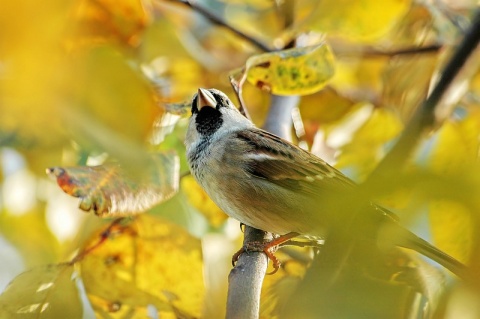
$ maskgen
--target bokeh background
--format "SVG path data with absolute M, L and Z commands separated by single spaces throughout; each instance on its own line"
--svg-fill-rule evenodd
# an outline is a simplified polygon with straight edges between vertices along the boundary
M 10 314 L 13 308 L 20 319 L 40 312 L 42 318 L 55 318 L 54 306 L 70 311 L 70 318 L 223 318 L 231 256 L 241 245 L 242 234 L 238 222 L 229 219 L 213 204 L 188 174 L 183 140 L 188 120 L 190 99 L 199 87 L 221 89 L 236 101 L 228 76 L 247 68 L 242 97 L 254 123 L 262 127 L 268 113 L 271 93 L 302 96 L 294 114 L 293 141 L 317 154 L 358 182 L 363 181 L 389 150 L 416 109 L 436 82 L 442 69 L 470 25 L 478 1 L 365 0 L 237 1 L 113 0 L 54 0 L 47 2 L 1 0 L 0 11 L 0 292 L 19 274 L 33 268 L 24 280 L 34 288 L 21 302 L 11 296 L 22 291 L 18 286 L 0 296 L 0 311 Z M 377 197 L 380 202 L 398 212 L 404 223 L 448 253 L 473 266 L 478 260 L 478 209 L 480 113 L 479 54 L 473 54 L 438 107 L 435 127 L 419 138 L 418 146 L 406 167 L 413 176 L 429 173 L 434 177 L 425 184 L 406 178 Z M 142 209 L 130 204 L 127 215 L 139 215 L 138 219 L 114 229 L 105 243 L 77 260 L 72 258 L 97 243 L 116 214 L 107 214 L 102 218 L 79 209 L 79 199 L 69 195 L 81 192 L 84 199 L 94 195 L 102 200 L 110 195 L 137 190 L 130 184 L 122 185 L 123 172 L 115 179 L 84 170 L 70 172 L 73 180 L 83 179 L 83 186 L 65 187 L 68 196 L 45 171 L 48 167 L 81 167 L 120 163 L 129 174 L 151 175 L 145 187 L 156 186 L 163 195 Z M 279 253 L 285 264 L 279 275 L 267 277 L 262 297 L 261 318 L 278 318 L 282 299 L 303 276 L 313 256 L 309 249 Z M 464 318 L 466 308 L 478 309 L 477 294 L 460 288 L 449 273 L 438 292 L 444 294 L 437 317 Z M 281 67 L 295 69 L 301 77 L 311 71 L 304 68 L 307 60 L 330 65 L 332 74 L 310 83 L 275 78 L 269 83 L 255 65 L 266 60 L 273 75 Z M 148 163 L 151 154 L 173 154 L 174 161 L 158 161 L 153 174 Z M 57 284 L 59 292 L 42 295 L 51 288 L 37 289 L 36 282 Z M 297 46 L 296 54 L 276 55 L 271 52 Z M 314 55 L 300 48 L 310 46 L 324 47 Z M 435 183 L 437 176 L 446 179 L 444 184 Z

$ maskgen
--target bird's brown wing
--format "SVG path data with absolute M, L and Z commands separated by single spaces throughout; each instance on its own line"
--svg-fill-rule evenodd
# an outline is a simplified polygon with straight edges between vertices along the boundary
M 298 147 L 293 144 L 265 131 L 258 129 L 242 130 L 237 133 L 237 138 L 246 143 L 248 151 L 246 156 L 250 158 L 248 169 L 253 176 L 271 181 L 271 182 L 283 187 L 302 192 L 310 193 L 313 195 L 319 195 L 319 192 L 338 192 L 351 190 L 355 185 L 355 183 L 336 169 L 314 155 Z

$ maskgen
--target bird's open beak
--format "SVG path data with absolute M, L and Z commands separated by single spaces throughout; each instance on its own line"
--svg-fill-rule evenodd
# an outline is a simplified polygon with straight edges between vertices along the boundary
M 197 109 L 200 111 L 203 107 L 208 106 L 214 108 L 216 108 L 217 103 L 214 97 L 208 90 L 201 88 L 198 89 Z

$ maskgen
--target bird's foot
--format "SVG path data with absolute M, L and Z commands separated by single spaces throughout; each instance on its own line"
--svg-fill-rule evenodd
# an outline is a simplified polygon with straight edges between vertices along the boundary
M 300 235 L 297 233 L 292 232 L 278 237 L 270 241 L 264 242 L 255 241 L 246 243 L 245 245 L 232 256 L 232 264 L 234 267 L 239 258 L 243 253 L 256 252 L 263 252 L 272 262 L 273 270 L 267 274 L 271 275 L 276 273 L 280 267 L 281 263 L 275 255 L 274 255 L 278 248 L 280 246 L 286 243 L 295 237 Z

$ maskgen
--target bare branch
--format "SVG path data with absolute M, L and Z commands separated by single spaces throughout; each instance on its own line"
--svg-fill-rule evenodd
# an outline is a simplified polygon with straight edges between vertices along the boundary
M 230 25 L 225 21 L 221 18 L 215 15 L 206 9 L 201 6 L 199 6 L 196 2 L 188 0 L 177 0 L 177 2 L 184 4 L 188 6 L 193 10 L 199 13 L 209 20 L 213 24 L 226 28 L 238 36 L 251 43 L 259 49 L 263 51 L 269 52 L 273 50 L 265 44 L 249 35 L 246 34 Z
M 237 319 L 250 318 L 255 319 L 259 317 L 260 301 L 260 294 L 264 278 L 268 264 L 268 260 L 266 256 L 263 252 L 251 252 L 241 254 L 235 266 L 230 273 L 229 278 L 229 287 L 227 299 L 227 304 L 226 319 Z M 272 240 L 271 234 L 245 225 L 244 245 L 251 242 L 262 242 Z
M 336 47 L 333 48 L 336 56 L 339 57 L 361 56 L 364 57 L 392 57 L 400 55 L 406 55 L 426 53 L 434 53 L 439 51 L 443 46 L 438 44 L 435 44 L 422 47 L 410 47 L 397 49 L 389 51 L 379 50 L 375 48 L 367 47 L 344 48 Z

